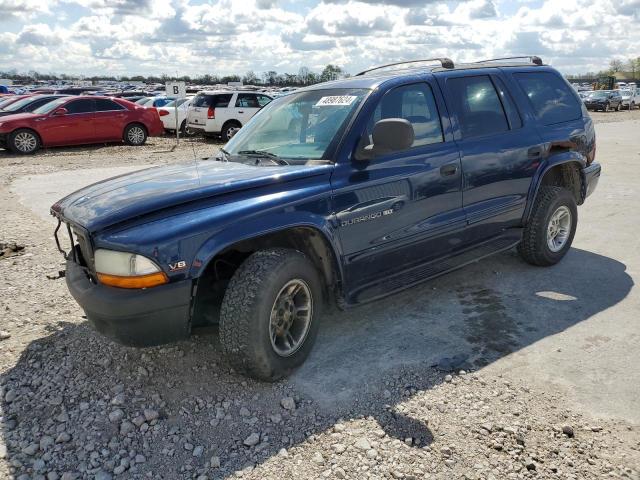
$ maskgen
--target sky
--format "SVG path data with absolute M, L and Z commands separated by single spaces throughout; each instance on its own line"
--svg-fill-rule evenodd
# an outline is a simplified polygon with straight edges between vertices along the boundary
M 302 65 L 319 72 L 329 62 L 352 74 L 367 67 L 400 60 L 446 56 L 456 61 L 469 61 L 508 55 L 537 55 L 567 74 L 605 69 L 613 58 L 624 60 L 640 56 L 640 0 L 467 0 L 440 2 L 431 0 L 296 0 L 0 0 L 0 70 L 52 72 L 76 75 L 161 75 L 244 74 L 251 69 L 258 74 L 270 70 L 296 74 Z

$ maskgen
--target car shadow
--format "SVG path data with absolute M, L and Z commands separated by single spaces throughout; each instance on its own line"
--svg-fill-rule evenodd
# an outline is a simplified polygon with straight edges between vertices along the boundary
M 221 358 L 218 335 L 198 335 L 178 344 L 141 350 L 119 346 L 94 333 L 87 324 L 61 324 L 53 334 L 30 343 L 14 366 L 0 377 L 3 435 L 12 476 L 37 473 L 43 466 L 37 459 L 53 459 L 66 470 L 92 475 L 101 468 L 111 472 L 130 451 L 143 453 L 147 461 L 129 466 L 127 472 L 167 478 L 192 478 L 206 472 L 220 478 L 264 461 L 287 449 L 331 428 L 340 420 L 373 417 L 386 434 L 419 449 L 435 441 L 428 425 L 403 412 L 399 405 L 415 394 L 438 386 L 449 371 L 476 370 L 592 317 L 624 300 L 634 285 L 622 262 L 574 247 L 560 264 L 550 268 L 534 268 L 520 261 L 515 252 L 507 252 L 389 298 L 344 312 L 336 311 L 326 314 L 315 348 L 306 363 L 287 380 L 274 384 L 258 383 L 234 373 Z M 108 413 L 120 408 L 127 419 L 139 418 L 144 409 L 156 409 L 161 417 L 122 433 L 120 420 L 110 422 Z M 38 448 L 44 435 L 55 439 L 64 431 L 73 439 Z M 184 444 L 205 446 L 203 456 L 195 456 Z M 249 447 L 243 442 L 253 433 L 259 433 L 257 445 Z M 214 470 L 208 469 L 211 456 L 219 457 L 222 465 Z M 282 399 L 294 398 L 296 409 L 283 408 Z

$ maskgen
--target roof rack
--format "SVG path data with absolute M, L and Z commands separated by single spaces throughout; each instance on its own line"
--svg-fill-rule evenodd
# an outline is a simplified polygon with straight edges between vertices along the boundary
M 442 67 L 445 68 L 450 69 L 454 68 L 454 64 L 452 60 L 448 58 L 444 57 L 439 57 L 437 58 L 421 59 L 415 60 L 396 62 L 378 66 L 359 72 L 354 76 L 361 76 L 372 71 L 389 67 L 393 66 L 413 63 L 417 63 L 431 61 L 439 61 Z
M 473 62 L 471 62 L 476 64 L 481 63 L 486 63 L 496 61 L 508 60 L 527 59 L 529 60 L 529 62 L 539 66 L 543 65 L 541 58 L 537 56 L 514 56 L 512 57 L 506 57 L 489 59 Z

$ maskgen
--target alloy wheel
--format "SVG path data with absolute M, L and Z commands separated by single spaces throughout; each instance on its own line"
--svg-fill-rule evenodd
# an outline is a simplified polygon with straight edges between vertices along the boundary
M 34 134 L 27 132 L 19 132 L 14 138 L 14 142 L 15 146 L 20 152 L 27 153 L 31 152 L 35 150 L 37 146 L 37 140 Z
M 135 145 L 141 144 L 144 140 L 144 132 L 142 128 L 137 126 L 133 126 L 135 127 L 130 128 L 127 135 L 128 139 L 132 144 L 137 144 Z
M 547 227 L 547 244 L 549 249 L 553 252 L 558 252 L 564 247 L 570 235 L 572 218 L 569 208 L 563 205 L 561 206 L 552 214 Z
M 286 283 L 277 295 L 271 311 L 270 318 L 269 332 L 272 348 L 279 356 L 286 357 L 290 356 L 300 349 L 304 342 L 310 329 L 313 313 L 313 300 L 310 288 L 306 282 L 300 279 L 293 279 Z

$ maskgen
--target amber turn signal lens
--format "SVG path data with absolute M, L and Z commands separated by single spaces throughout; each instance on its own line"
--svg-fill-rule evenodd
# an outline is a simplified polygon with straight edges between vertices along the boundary
M 98 273 L 97 274 L 99 280 L 102 284 L 115 287 L 133 289 L 149 288 L 168 283 L 168 278 L 164 272 L 157 272 L 151 274 L 139 276 L 121 276 Z

